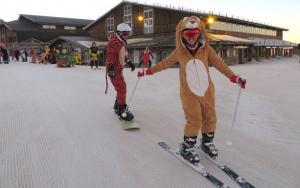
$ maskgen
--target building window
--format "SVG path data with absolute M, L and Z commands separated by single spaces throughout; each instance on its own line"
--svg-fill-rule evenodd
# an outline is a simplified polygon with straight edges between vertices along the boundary
M 9 43 L 14 42 L 16 42 L 16 37 L 9 37 L 8 40 Z
M 144 10 L 144 34 L 148 34 L 153 33 L 153 9 L 151 8 L 145 7 Z
M 64 29 L 67 30 L 76 30 L 76 27 L 74 26 L 64 26 Z
M 123 19 L 124 23 L 128 24 L 132 29 L 132 6 L 130 5 L 125 5 L 124 8 L 124 15 Z M 130 35 L 132 35 L 132 32 L 130 32 Z
M 42 25 L 42 28 L 45 29 L 56 29 L 56 26 L 54 25 Z
M 106 21 L 107 29 L 107 35 L 108 39 L 109 39 L 111 35 L 114 31 L 114 16 L 112 13 L 111 15 L 107 17 Z

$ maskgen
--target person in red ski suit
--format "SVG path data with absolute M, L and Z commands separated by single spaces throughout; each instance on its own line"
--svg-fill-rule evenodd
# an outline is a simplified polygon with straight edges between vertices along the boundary
M 117 29 L 116 33 L 113 33 L 109 41 L 107 49 L 106 73 L 109 77 L 117 93 L 117 94 L 114 106 L 114 110 L 117 115 L 122 119 L 126 121 L 131 121 L 134 117 L 132 113 L 130 112 L 128 107 L 126 103 L 126 83 L 123 76 L 123 66 L 128 65 L 131 69 L 131 71 L 134 71 L 135 67 L 133 63 L 129 60 L 128 55 L 126 48 L 126 41 L 128 36 L 131 29 L 129 25 L 124 23 L 120 23 L 122 24 L 117 25 Z M 107 88 L 105 92 L 107 92 Z
M 142 55 L 142 59 L 143 58 L 139 64 L 139 66 L 140 68 L 142 64 L 143 64 L 147 65 L 148 63 L 148 67 L 151 68 L 152 62 L 151 63 L 151 58 L 153 58 L 153 56 L 150 50 L 149 51 L 149 47 L 146 47 L 146 48 L 143 53 Z

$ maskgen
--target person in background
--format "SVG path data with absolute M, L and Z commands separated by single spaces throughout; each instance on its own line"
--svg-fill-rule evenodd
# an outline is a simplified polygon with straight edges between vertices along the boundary
M 2 61 L 2 53 L 0 49 L 0 64 L 2 63 L 1 59 Z M 0 47 L 1 49 L 1 45 Z
M 17 61 L 19 61 L 20 52 L 17 48 L 14 52 L 14 56 Z
M 35 64 L 37 60 L 37 49 L 36 48 L 32 48 L 31 53 L 32 61 L 31 62 Z
M 25 50 L 23 48 L 20 52 L 20 54 L 22 62 L 25 62 L 25 52 L 24 54 Z
M 100 68 L 98 68 L 99 64 L 99 51 L 98 47 L 97 47 L 95 42 L 93 42 L 92 45 L 89 50 L 90 62 L 91 69 L 93 69 L 94 64 L 95 66 L 95 70 Z
M 146 48 L 143 53 L 141 63 L 140 61 L 139 66 L 140 68 L 142 64 L 147 65 L 149 66 L 147 67 L 151 68 L 152 63 L 151 60 L 153 57 L 153 56 L 150 50 L 149 51 L 149 47 L 146 47 Z
M 0 52 L 2 55 L 2 57 L 4 64 L 8 64 L 9 62 L 9 58 L 8 51 L 4 46 L 0 46 Z
M 46 47 L 42 48 L 40 48 L 40 58 L 39 65 L 41 63 L 46 65 L 47 64 L 46 57 L 47 57 L 46 52 Z
M 28 60 L 27 57 L 28 59 L 28 54 L 27 49 L 24 49 L 25 62 L 29 61 Z

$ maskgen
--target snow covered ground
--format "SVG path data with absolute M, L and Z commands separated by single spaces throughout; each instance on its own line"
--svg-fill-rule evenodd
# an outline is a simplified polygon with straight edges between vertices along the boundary
M 215 187 L 204 178 L 160 148 L 156 143 L 163 140 L 176 147 L 182 139 L 184 117 L 179 97 L 179 88 L 178 69 L 171 69 L 140 80 L 136 93 L 130 107 L 142 129 L 135 131 L 123 131 L 112 110 L 115 96 L 113 88 L 110 84 L 108 94 L 104 96 L 105 84 L 104 70 L 96 71 L 86 67 L 59 69 L 52 65 L 42 65 L 14 62 L 8 65 L 0 64 L 0 188 L 88 188 L 111 187 L 148 188 Z M 300 65 L 296 56 L 292 58 L 274 59 L 231 67 L 234 71 L 247 79 L 247 89 L 242 92 L 235 125 L 231 136 L 232 146 L 227 146 L 225 141 L 231 126 L 231 120 L 238 93 L 238 88 L 212 67 L 211 74 L 216 87 L 218 126 L 215 142 L 224 161 L 257 187 L 287 188 L 300 187 L 300 122 Z M 206 159 L 201 156 L 201 161 L 211 173 L 232 187 L 238 187 L 233 181 Z M 135 84 L 137 70 L 133 73 L 126 69 L 124 73 L 127 81 L 128 98 Z

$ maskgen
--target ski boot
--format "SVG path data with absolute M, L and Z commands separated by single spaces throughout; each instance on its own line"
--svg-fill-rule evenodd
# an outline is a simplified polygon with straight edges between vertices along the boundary
M 119 108 L 119 106 L 116 99 L 115 102 L 115 103 L 113 108 L 115 113 L 119 116 L 118 110 Z
M 182 157 L 186 160 L 194 165 L 197 165 L 200 161 L 199 156 L 195 151 L 194 146 L 196 143 L 197 136 L 192 137 L 188 137 L 184 136 L 184 142 L 180 144 L 180 147 L 179 152 Z
M 214 158 L 218 156 L 218 151 L 213 143 L 212 144 L 214 137 L 214 132 L 212 133 L 202 133 L 201 148 L 201 149 L 211 157 Z
M 133 114 L 129 111 L 129 106 L 128 108 L 127 104 L 122 104 L 124 105 L 119 105 L 118 108 L 118 114 L 120 118 L 121 119 L 127 121 L 132 121 L 134 118 Z

